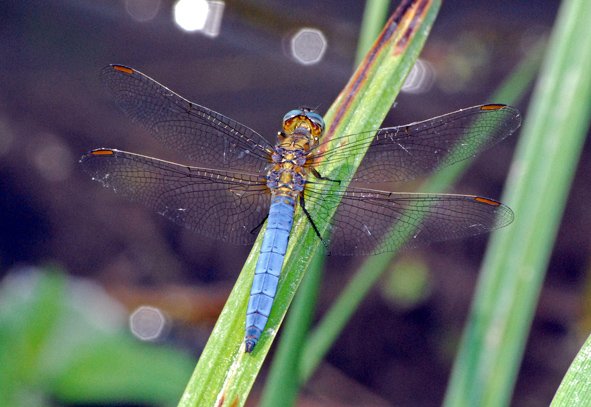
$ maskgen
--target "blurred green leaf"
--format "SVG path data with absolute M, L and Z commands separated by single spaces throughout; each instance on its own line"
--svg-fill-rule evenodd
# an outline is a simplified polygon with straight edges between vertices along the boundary
M 173 405 L 177 403 L 187 381 L 195 362 L 186 355 L 174 350 L 142 343 L 122 333 L 100 337 L 77 348 L 76 357 L 55 380 L 52 387 L 55 396 L 69 403 L 90 402 L 99 404 L 109 402 L 115 403 L 126 402 Z
M 115 402 L 161 404 L 176 404 L 194 364 L 190 357 L 177 351 L 140 342 L 132 337 L 127 327 L 125 312 L 97 286 L 89 281 L 69 279 L 57 270 L 47 272 L 32 268 L 13 272 L 3 280 L 0 290 L 0 381 L 0 399 L 13 407 L 50 404 L 48 400 L 55 399 L 78 404 Z
M 562 3 L 523 128 L 503 200 L 517 213 L 514 225 L 495 233 L 491 240 L 468 323 L 454 368 L 445 402 L 445 406 L 505 406 L 509 404 L 542 283 L 580 152 L 588 130 L 591 107 L 591 33 L 588 25 L 591 18 L 591 3 L 587 0 L 567 0 Z
M 431 274 L 427 263 L 419 258 L 412 258 L 408 256 L 398 260 L 395 265 L 391 264 L 379 288 L 383 296 L 401 308 L 411 308 L 428 296 L 430 292 L 431 284 Z

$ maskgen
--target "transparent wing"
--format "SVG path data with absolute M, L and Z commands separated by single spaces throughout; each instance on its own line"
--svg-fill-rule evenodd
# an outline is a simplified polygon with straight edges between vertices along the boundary
M 257 133 L 249 128 L 218 113 L 187 100 L 140 72 L 120 65 L 109 65 L 102 70 L 100 76 L 101 83 L 112 95 L 118 107 L 165 146 L 194 161 L 201 166 L 252 172 L 263 172 L 270 161 L 273 146 Z
M 514 215 L 510 208 L 491 199 L 466 195 L 397 193 L 358 188 L 340 189 L 329 195 L 319 194 L 312 183 L 306 190 L 305 199 L 309 209 L 314 205 L 313 217 L 317 219 L 326 218 L 341 197 L 340 205 L 326 234 L 328 238 L 331 252 L 342 255 L 365 255 L 402 250 L 427 245 L 433 242 L 461 238 L 488 232 L 506 226 L 513 221 Z
M 400 181 L 423 177 L 457 162 L 472 157 L 496 144 L 510 135 L 520 126 L 521 118 L 518 110 L 509 106 L 496 104 L 472 107 L 420 122 L 368 132 L 367 136 L 373 139 L 353 179 L 355 181 L 368 183 Z M 352 161 L 355 154 L 362 150 L 363 141 L 347 143 L 349 136 L 338 138 L 343 142 L 340 148 L 324 151 L 320 148 L 319 153 L 314 157 L 315 162 L 323 161 L 339 163 L 344 166 Z
M 198 233 L 235 244 L 252 244 L 256 237 L 256 229 L 266 217 L 268 213 L 270 199 L 265 179 L 259 177 L 224 171 L 216 171 L 184 166 L 144 156 L 111 149 L 92 150 L 81 158 L 81 163 L 87 173 L 107 187 L 149 207 L 176 223 Z

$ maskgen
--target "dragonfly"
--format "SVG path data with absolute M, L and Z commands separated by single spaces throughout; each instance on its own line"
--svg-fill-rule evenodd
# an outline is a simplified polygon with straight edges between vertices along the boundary
M 221 114 L 187 100 L 135 69 L 121 65 L 109 65 L 100 72 L 100 80 L 121 110 L 163 145 L 198 165 L 188 166 L 109 148 L 96 149 L 85 154 L 80 161 L 85 171 L 94 179 L 118 193 L 154 209 L 168 219 L 197 233 L 234 244 L 252 244 L 266 220 L 266 228 L 252 283 L 245 324 L 244 350 L 251 354 L 265 329 L 277 290 L 296 210 L 300 207 L 329 253 L 341 255 L 369 255 L 418 247 L 434 242 L 476 235 L 506 226 L 514 220 L 514 214 L 510 208 L 490 198 L 469 195 L 404 193 L 377 190 L 356 186 L 361 183 L 395 182 L 418 178 L 470 157 L 496 144 L 514 132 L 522 124 L 518 109 L 502 104 L 491 104 L 472 107 L 416 123 L 364 132 L 359 142 L 348 136 L 338 137 L 338 148 L 328 148 L 322 140 L 325 125 L 322 117 L 312 109 L 302 108 L 290 111 L 283 117 L 283 128 L 275 145 L 250 128 Z M 320 163 L 347 165 L 366 147 L 367 151 L 354 175 L 349 179 L 330 179 L 318 170 Z M 334 213 L 328 229 L 321 233 L 314 220 L 328 218 Z

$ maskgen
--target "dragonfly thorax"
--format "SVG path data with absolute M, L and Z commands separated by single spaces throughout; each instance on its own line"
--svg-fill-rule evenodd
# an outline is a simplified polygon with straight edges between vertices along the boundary
M 295 198 L 304 190 L 306 174 L 292 169 L 281 168 L 277 170 L 270 171 L 267 178 L 267 185 L 273 195 L 281 194 L 282 195 L 287 195 Z
M 307 138 L 288 137 L 276 147 L 272 157 L 273 163 L 267 175 L 267 185 L 273 195 L 281 194 L 290 196 L 295 199 L 301 192 L 304 188 L 307 175 L 305 168 L 307 157 L 307 153 L 310 149 L 310 144 Z
M 309 152 L 315 148 L 324 129 L 324 123 L 321 117 L 315 113 L 304 110 L 297 110 L 287 114 L 284 119 L 284 130 L 280 134 L 280 140 L 272 155 L 272 165 L 267 176 L 267 186 L 273 196 L 280 195 L 290 196 L 295 199 L 303 190 L 308 175 L 305 168 Z
M 274 152 L 272 156 L 273 163 L 283 165 L 281 166 L 291 168 L 296 167 L 302 167 L 305 165 L 307 157 L 307 151 L 300 149 L 293 149 L 281 147 L 277 147 Z

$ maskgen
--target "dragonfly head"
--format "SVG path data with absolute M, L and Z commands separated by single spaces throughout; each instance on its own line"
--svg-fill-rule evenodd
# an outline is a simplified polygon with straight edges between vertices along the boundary
M 302 135 L 310 138 L 313 143 L 316 144 L 320 138 L 324 130 L 325 126 L 324 121 L 320 115 L 308 108 L 303 108 L 296 110 L 292 110 L 285 115 L 283 121 L 283 130 L 286 135 Z

